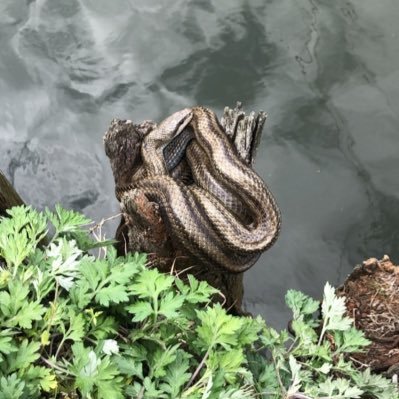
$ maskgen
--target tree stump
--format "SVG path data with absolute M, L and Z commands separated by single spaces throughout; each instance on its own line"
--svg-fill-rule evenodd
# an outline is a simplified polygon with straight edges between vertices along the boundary
M 194 262 L 178 249 L 173 247 L 167 229 L 162 220 L 157 204 L 150 201 L 142 193 L 133 191 L 128 192 L 123 195 L 120 202 L 122 214 L 121 222 L 116 233 L 118 255 L 128 252 L 145 252 L 149 254 L 149 264 L 164 272 L 174 272 L 184 279 L 188 274 L 192 274 L 200 280 L 205 280 L 224 294 L 224 304 L 232 313 L 241 314 L 241 310 L 243 294 L 243 273 L 235 274 L 216 268 L 211 269 L 205 265 Z M 116 186 L 123 186 L 133 182 L 135 174 L 142 165 L 141 152 L 141 143 L 146 134 L 157 126 L 153 121 L 145 121 L 139 124 L 135 124 L 128 120 L 113 119 L 109 128 L 104 137 L 105 152 L 110 160 Z M 226 107 L 221 122 L 227 135 L 237 149 L 239 155 L 248 165 L 252 166 L 266 118 L 265 112 L 252 112 L 247 116 L 242 109 L 241 102 L 233 109 Z
M 343 285 L 336 290 L 338 295 L 345 296 L 346 300 L 347 314 L 354 319 L 356 328 L 363 330 L 371 344 L 361 353 L 353 354 L 352 357 L 358 364 L 370 366 L 374 372 L 385 372 L 390 377 L 399 372 L 399 266 L 393 264 L 387 254 L 381 260 L 371 258 L 358 265 L 346 279 Z

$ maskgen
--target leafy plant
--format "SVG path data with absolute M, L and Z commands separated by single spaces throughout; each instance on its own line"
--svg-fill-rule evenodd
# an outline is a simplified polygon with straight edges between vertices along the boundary
M 347 357 L 350 353 L 362 350 L 368 343 L 361 332 L 353 328 L 352 322 L 345 314 L 344 299 L 336 297 L 332 287 L 326 284 L 320 319 L 314 316 L 319 308 L 319 303 L 299 292 L 291 290 L 286 294 L 286 302 L 293 312 L 292 337 L 286 330 L 278 332 L 267 326 L 261 318 L 229 316 L 221 306 L 210 301 L 218 292 L 206 283 L 189 276 L 187 282 L 146 267 L 146 255 L 133 254 L 118 258 L 113 247 L 106 247 L 106 256 L 102 258 L 87 253 L 88 249 L 111 244 L 94 240 L 89 234 L 88 219 L 77 213 L 57 206 L 54 212 L 39 213 L 28 207 L 17 207 L 9 211 L 9 217 L 0 219 L 0 349 L 0 399 L 51 398 L 202 398 L 287 398 L 294 394 L 312 398 L 356 398 L 364 396 L 387 399 L 399 397 L 395 387 L 388 379 L 370 373 L 369 369 L 357 370 Z
M 262 356 L 258 355 L 254 357 L 256 367 L 252 369 L 259 392 L 263 392 L 265 398 L 284 398 L 294 396 L 304 398 L 332 399 L 351 398 L 372 398 L 391 399 L 399 397 L 397 387 L 387 379 L 377 375 L 372 375 L 369 368 L 360 371 L 351 361 L 349 355 L 363 350 L 371 343 L 364 336 L 363 332 L 355 329 L 352 319 L 346 316 L 345 298 L 336 296 L 333 288 L 326 282 L 321 309 L 321 318 L 314 318 L 314 314 L 320 306 L 318 302 L 300 292 L 293 290 L 289 290 L 286 295 L 286 303 L 293 312 L 293 318 L 291 322 L 293 336 L 289 335 L 286 331 L 278 332 L 270 328 L 264 327 L 260 339 L 270 354 L 270 363 L 261 361 Z

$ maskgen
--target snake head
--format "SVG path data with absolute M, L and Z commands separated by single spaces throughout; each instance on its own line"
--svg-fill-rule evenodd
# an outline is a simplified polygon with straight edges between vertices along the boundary
M 175 112 L 160 123 L 157 128 L 158 133 L 157 134 L 159 139 L 164 140 L 165 144 L 172 139 L 180 134 L 190 122 L 193 116 L 191 108 L 185 108 L 185 109 Z
M 163 151 L 166 146 L 185 129 L 190 122 L 193 116 L 192 109 L 186 108 L 173 114 L 164 120 L 153 130 L 149 132 L 142 142 L 141 150 L 144 166 L 149 175 L 159 175 L 168 173 L 168 162 L 165 162 Z

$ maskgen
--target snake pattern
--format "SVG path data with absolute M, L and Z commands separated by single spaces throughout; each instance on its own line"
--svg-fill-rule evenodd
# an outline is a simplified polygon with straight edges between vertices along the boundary
M 221 126 L 214 112 L 204 107 L 193 107 L 176 112 L 162 122 L 144 138 L 141 150 L 143 169 L 136 174 L 131 184 L 116 188 L 116 195 L 119 201 L 125 193 L 131 190 L 140 190 L 152 201 L 158 204 L 163 221 L 175 246 L 185 251 L 192 257 L 210 267 L 218 267 L 233 273 L 243 272 L 253 265 L 262 253 L 273 245 L 279 235 L 281 224 L 280 211 L 272 194 L 264 182 L 239 156 L 235 148 Z M 173 170 L 178 168 L 183 153 L 191 170 L 192 182 L 188 184 L 174 175 Z M 168 144 L 184 134 L 188 137 L 180 141 L 184 144 L 176 149 Z

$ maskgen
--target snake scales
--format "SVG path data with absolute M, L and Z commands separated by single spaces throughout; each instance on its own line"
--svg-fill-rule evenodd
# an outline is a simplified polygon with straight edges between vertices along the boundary
M 116 187 L 116 195 L 119 201 L 128 190 L 141 190 L 149 200 L 158 203 L 162 218 L 175 245 L 188 253 L 208 266 L 217 266 L 234 273 L 243 272 L 254 264 L 262 252 L 272 246 L 279 234 L 281 222 L 280 213 L 273 195 L 259 176 L 243 162 L 212 111 L 203 107 L 193 107 L 175 113 L 161 123 L 144 138 L 141 149 L 143 167 L 135 174 L 132 184 Z M 191 170 L 193 184 L 188 184 L 179 178 L 178 165 L 183 152 Z M 165 151 L 168 144 L 185 134 L 181 148 Z

